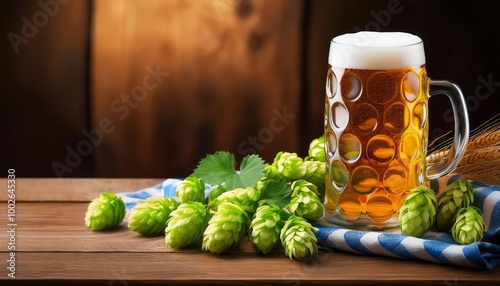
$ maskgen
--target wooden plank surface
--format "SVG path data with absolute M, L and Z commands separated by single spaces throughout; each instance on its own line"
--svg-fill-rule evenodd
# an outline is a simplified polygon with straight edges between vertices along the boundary
M 16 219 L 19 223 L 19 229 L 22 234 L 16 245 L 16 250 L 22 252 L 172 252 L 165 246 L 163 237 L 147 238 L 128 230 L 126 219 L 117 229 L 103 232 L 92 232 L 85 227 L 84 218 L 89 202 L 17 202 L 16 207 Z M 1 216 L 0 225 L 7 225 L 7 216 Z
M 93 125 L 97 129 L 103 121 L 111 124 L 110 129 L 94 152 L 98 174 L 105 177 L 160 177 L 166 174 L 176 177 L 184 177 L 190 174 L 203 156 L 219 150 L 234 152 L 239 160 L 247 153 L 258 153 L 269 162 L 279 150 L 298 151 L 298 140 L 300 81 L 301 1 L 230 0 L 168 1 L 157 0 L 141 1 L 116 0 L 112 1 L 95 1 L 95 12 L 92 49 L 92 91 Z
M 277 284 L 291 284 L 310 285 L 314 284 L 331 285 L 359 285 L 363 284 L 406 285 L 422 284 L 427 285 L 458 285 L 498 285 L 498 273 L 442 266 L 429 267 L 429 265 L 413 261 L 400 261 L 396 264 L 393 259 L 386 258 L 354 256 L 342 253 L 321 256 L 322 261 L 293 261 L 280 256 L 263 257 L 256 255 L 245 255 L 235 252 L 228 255 L 213 255 L 206 253 L 86 253 L 19 253 L 19 262 L 27 271 L 19 270 L 19 279 L 32 280 L 40 279 L 61 280 L 98 280 L 108 282 L 120 279 L 124 282 L 145 281 L 183 282 L 190 284 L 194 282 L 210 284 L 224 282 L 236 285 L 253 282 L 271 282 Z
M 88 201 L 82 201 L 83 195 L 75 195 L 76 201 L 71 200 L 76 192 L 69 192 L 65 201 L 55 201 L 46 196 L 50 193 L 39 192 L 46 189 L 66 188 L 85 192 L 85 186 L 93 186 L 94 191 L 129 189 L 133 186 L 147 185 L 147 180 L 126 180 L 64 179 L 60 180 L 16 179 L 20 182 L 30 182 L 30 189 L 20 188 L 26 200 L 16 202 L 16 248 L 17 273 L 14 282 L 31 284 L 38 282 L 56 285 L 75 284 L 112 284 L 145 285 L 168 282 L 179 284 L 249 284 L 257 282 L 268 284 L 323 285 L 358 285 L 362 284 L 407 285 L 497 285 L 500 280 L 500 269 L 486 270 L 464 268 L 410 260 L 400 260 L 386 257 L 357 255 L 339 252 L 320 251 L 313 259 L 306 261 L 292 261 L 276 250 L 268 256 L 261 256 L 254 252 L 247 238 L 237 250 L 224 255 L 215 255 L 203 252 L 198 248 L 183 250 L 170 250 L 164 244 L 163 237 L 149 238 L 140 236 L 127 229 L 125 220 L 117 230 L 105 232 L 93 232 L 85 228 L 83 220 Z M 0 247 L 0 261 L 6 261 L 9 254 L 5 247 Z M 7 245 L 7 232 L 0 231 L 0 245 Z M 0 201 L 0 214 L 6 214 L 7 205 L 5 201 Z M 29 199 L 36 193 L 46 194 L 37 197 L 42 201 L 36 201 Z M 6 280 L 5 268 L 0 269 L 0 280 Z M 0 225 L 7 225 L 7 216 L 1 215 Z
M 68 179 L 46 178 L 16 178 L 16 201 L 81 201 L 88 202 L 94 198 L 99 196 L 100 192 L 109 192 L 113 193 L 137 191 L 143 188 L 152 187 L 160 183 L 165 179 L 108 179 L 104 178 L 82 179 L 78 178 Z M 0 190 L 4 190 L 7 185 L 7 178 L 0 178 Z M 0 194 L 0 200 L 7 201 L 7 191 L 2 191 Z

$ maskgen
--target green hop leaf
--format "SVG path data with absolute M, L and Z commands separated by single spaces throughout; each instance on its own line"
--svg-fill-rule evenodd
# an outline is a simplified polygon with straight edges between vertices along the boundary
M 202 159 L 198 166 L 194 171 L 193 175 L 203 179 L 206 182 L 213 185 L 219 185 L 223 183 L 228 190 L 239 188 L 244 188 L 254 186 L 259 179 L 263 176 L 265 167 L 264 161 L 257 155 L 246 155 L 241 162 L 239 172 L 236 171 L 235 166 L 235 159 L 234 155 L 228 152 L 220 151 L 213 154 L 209 155 Z
M 449 230 L 452 225 L 457 212 L 461 208 L 465 208 L 469 206 L 473 203 L 474 197 L 473 193 L 473 189 L 469 182 L 463 178 L 459 180 L 455 181 L 448 185 L 444 192 L 440 193 L 437 198 L 438 202 L 438 208 L 435 227 L 434 225 L 435 230 L 440 231 L 445 231 Z
M 324 135 L 320 137 L 312 140 L 309 146 L 308 154 L 308 158 L 305 159 L 309 160 L 313 160 L 322 162 L 326 162 L 325 147 L 325 139 Z
M 243 237 L 247 230 L 250 224 L 250 220 L 247 213 L 244 208 L 235 203 L 228 202 L 224 202 L 218 206 L 218 210 L 210 220 L 206 229 L 203 235 L 203 241 L 202 246 L 203 250 L 208 251 L 212 253 L 221 254 L 236 248 L 241 244 Z
M 254 187 L 257 190 L 261 193 L 261 196 L 264 192 L 264 191 L 270 183 L 277 181 L 278 180 L 268 177 L 264 176 L 258 181 Z
M 128 226 L 131 230 L 147 236 L 164 235 L 166 223 L 172 211 L 173 211 L 179 206 L 179 202 L 173 198 L 157 197 L 151 197 L 141 201 L 131 209 L 128 218 Z
M 267 204 L 273 204 L 279 206 L 280 208 L 284 208 L 290 203 L 292 191 L 291 187 L 291 183 L 284 178 L 279 180 L 276 180 L 265 178 L 264 179 L 265 182 L 261 184 L 257 184 L 260 189 L 261 195 L 261 199 L 259 203 L 260 205 Z
M 400 209 L 399 220 L 400 227 L 403 234 L 416 237 L 420 237 L 426 233 L 431 228 L 434 223 L 436 215 L 437 203 L 436 197 L 433 190 L 432 190 L 426 186 L 420 186 L 410 190 L 408 195 Z
M 192 201 L 205 202 L 205 193 L 204 195 L 205 188 L 205 184 L 203 180 L 194 176 L 188 176 L 184 181 L 180 182 L 176 189 L 176 194 L 179 199 L 182 203 Z
M 216 198 L 209 204 L 210 208 L 215 211 L 218 211 L 218 207 L 224 202 L 229 202 L 236 203 L 243 208 L 248 211 L 253 213 L 257 207 L 257 205 L 260 199 L 260 192 L 252 187 L 246 188 L 239 188 L 229 191 L 227 191 Z
M 280 240 L 284 248 L 286 255 L 291 259 L 297 259 L 301 260 L 313 257 L 317 252 L 317 244 L 316 246 L 317 239 L 314 233 L 313 227 L 303 218 L 291 215 L 288 219 L 285 224 L 280 233 Z
M 94 231 L 99 230 L 107 230 L 112 229 L 118 226 L 122 221 L 125 215 L 125 205 L 122 199 L 111 193 L 102 192 L 99 197 L 92 200 L 88 207 L 85 217 L 85 226 Z
M 209 213 L 205 206 L 202 203 L 190 201 L 192 202 L 181 203 L 176 210 L 172 211 L 168 220 L 165 232 L 165 244 L 170 248 L 176 249 L 188 247 L 199 243 L 208 224 L 210 217 Z
M 462 208 L 458 211 L 451 231 L 453 239 L 460 244 L 469 244 L 480 241 L 483 237 L 483 234 L 485 230 L 485 225 L 483 220 L 481 211 L 476 207 L 470 206 L 466 208 Z
M 265 255 L 272 251 L 280 241 L 280 232 L 283 227 L 285 222 L 289 215 L 279 207 L 275 205 L 263 205 L 258 208 L 250 225 L 249 236 L 252 246 L 257 252 Z
M 308 220 L 314 221 L 322 217 L 323 213 L 323 206 L 318 196 L 317 189 L 315 185 L 304 180 L 298 180 L 292 183 L 292 190 L 293 188 L 292 198 L 289 205 L 287 207 L 290 212 L 294 215 L 304 218 Z

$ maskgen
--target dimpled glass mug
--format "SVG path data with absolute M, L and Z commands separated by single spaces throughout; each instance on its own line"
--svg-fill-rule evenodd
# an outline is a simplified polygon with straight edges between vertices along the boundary
M 327 168 L 324 216 L 326 220 L 345 227 L 367 229 L 389 229 L 398 227 L 398 212 L 409 190 L 432 179 L 446 175 L 457 166 L 465 150 L 469 134 L 469 126 L 465 102 L 460 87 L 448 81 L 437 81 L 429 79 L 426 74 L 423 41 L 413 34 L 397 32 L 359 32 L 338 36 L 332 40 L 329 53 L 329 66 L 326 82 L 324 128 Z M 428 98 L 436 94 L 446 94 L 452 103 L 455 122 L 454 143 L 446 159 L 436 165 L 428 166 L 426 160 L 428 133 Z

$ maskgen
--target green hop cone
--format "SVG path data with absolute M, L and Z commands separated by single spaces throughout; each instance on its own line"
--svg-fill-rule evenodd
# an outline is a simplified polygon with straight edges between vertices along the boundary
M 254 212 L 260 199 L 260 192 L 256 190 L 256 189 L 252 187 L 246 188 L 238 188 L 224 193 L 217 197 L 218 198 L 213 199 L 209 206 L 212 210 L 217 211 L 219 206 L 224 202 L 230 202 L 237 203 L 248 211 L 250 212 Z
M 265 255 L 272 251 L 280 241 L 280 232 L 287 217 L 284 217 L 286 213 L 280 207 L 273 205 L 263 205 L 258 208 L 250 225 L 249 237 L 253 247 L 257 252 Z
M 181 203 L 176 210 L 172 211 L 168 220 L 165 232 L 165 242 L 166 246 L 176 249 L 192 246 L 201 241 L 203 233 L 207 227 L 210 215 L 205 205 L 199 202 L 191 202 Z
M 315 221 L 322 217 L 323 213 L 323 206 L 319 198 L 315 195 L 311 195 L 307 193 L 299 193 L 297 196 L 293 197 L 287 207 L 290 212 L 295 215 L 306 219 L 311 221 Z
M 293 182 L 292 187 L 293 191 L 291 196 L 292 198 L 290 202 L 286 208 L 294 215 L 302 217 L 308 220 L 314 221 L 320 218 L 323 214 L 323 206 L 318 196 L 317 187 L 311 183 L 301 179 Z
M 438 202 L 438 207 L 436 221 L 434 228 L 438 231 L 445 231 L 449 230 L 452 225 L 457 212 L 461 208 L 465 208 L 469 206 L 473 203 L 474 196 L 473 195 L 473 189 L 469 182 L 465 179 L 461 179 L 451 183 L 447 186 L 445 191 L 440 194 L 437 198 Z
M 179 206 L 179 202 L 173 198 L 157 197 L 151 197 L 142 201 L 141 201 L 131 209 L 128 218 L 128 226 L 131 230 L 147 236 L 155 236 L 164 234 L 166 223 L 172 211 L 173 211 Z
M 181 203 L 192 201 L 203 202 L 205 201 L 205 194 L 204 196 L 205 186 L 204 181 L 200 178 L 195 177 L 193 176 L 189 176 L 177 186 L 176 190 L 176 194 L 179 199 Z
M 215 199 L 227 191 L 227 188 L 222 184 L 223 185 L 218 185 L 213 188 L 210 192 L 208 198 L 208 202 L 209 204 Z
M 291 186 L 292 190 L 292 198 L 300 193 L 308 193 L 312 194 L 319 195 L 318 188 L 316 185 L 303 179 L 300 179 L 293 182 Z
M 321 161 L 304 161 L 303 166 L 306 170 L 306 172 L 302 178 L 300 179 L 304 179 L 314 184 L 319 187 L 324 184 L 326 172 L 326 163 Z
M 470 206 L 466 208 L 462 208 L 458 211 L 453 225 L 451 231 L 453 239 L 458 243 L 463 245 L 481 241 L 485 229 L 485 225 L 482 216 L 481 212 L 478 208 L 473 206 Z
M 285 224 L 280 233 L 280 240 L 284 248 L 286 255 L 291 259 L 297 259 L 301 260 L 313 257 L 317 252 L 317 244 L 316 246 L 317 239 L 314 233 L 313 227 L 303 218 L 291 215 L 288 219 Z
M 220 254 L 236 248 L 241 244 L 243 237 L 250 224 L 250 220 L 248 215 L 244 208 L 236 203 L 224 202 L 218 206 L 218 210 L 210 220 L 206 229 L 203 235 L 202 249 L 213 253 Z
M 278 172 L 288 179 L 292 180 L 296 180 L 302 178 L 306 173 L 306 166 L 303 166 L 304 160 L 295 153 L 283 152 L 279 152 L 276 156 L 273 164 L 276 168 Z
M 325 162 L 317 161 L 304 161 L 303 167 L 304 165 L 306 169 L 306 174 L 302 178 L 314 184 L 318 187 L 318 191 L 320 198 L 324 198 L 325 190 L 326 163 Z
M 85 225 L 90 229 L 95 231 L 98 230 L 107 230 L 112 229 L 118 226 L 122 221 L 125 215 L 125 205 L 122 199 L 111 193 L 102 192 L 99 197 L 92 200 L 88 207 L 85 217 Z
M 264 183 L 265 185 L 267 179 L 268 180 L 278 180 L 284 178 L 283 174 L 281 174 L 278 170 L 277 165 L 273 163 L 274 164 L 267 164 L 264 171 L 264 177 L 260 180 L 261 182 L 258 181 L 256 185 L 256 188 L 258 188 L 260 183 L 261 184 Z
M 312 140 L 309 146 L 308 155 L 308 160 L 313 160 L 322 162 L 326 162 L 325 147 L 325 138 L 326 137 L 322 136 L 320 137 Z
M 426 186 L 420 186 L 410 190 L 408 195 L 400 209 L 399 218 L 399 222 L 402 233 L 410 236 L 419 237 L 423 235 L 431 228 L 435 221 L 437 205 L 436 197 L 433 190 L 432 190 Z

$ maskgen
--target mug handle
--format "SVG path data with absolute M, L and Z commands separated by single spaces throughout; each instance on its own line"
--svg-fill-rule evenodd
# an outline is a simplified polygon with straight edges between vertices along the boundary
M 429 96 L 440 94 L 444 94 L 448 96 L 452 106 L 455 124 L 454 140 L 446 157 L 441 162 L 429 165 L 427 169 L 427 179 L 436 179 L 446 175 L 455 169 L 458 165 L 466 149 L 469 137 L 469 121 L 467 113 L 466 103 L 462 91 L 458 85 L 449 81 L 443 80 L 432 80 L 431 78 L 430 83 Z

